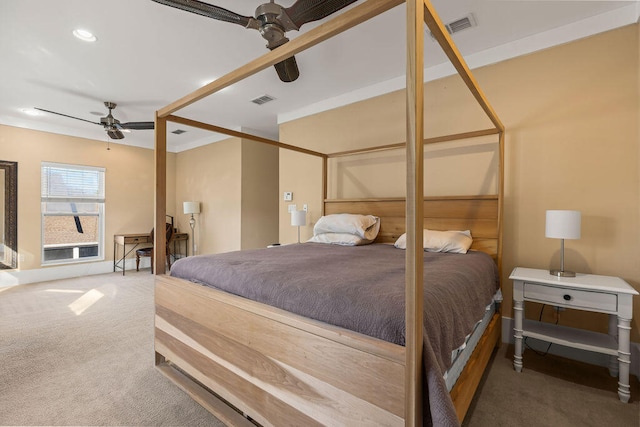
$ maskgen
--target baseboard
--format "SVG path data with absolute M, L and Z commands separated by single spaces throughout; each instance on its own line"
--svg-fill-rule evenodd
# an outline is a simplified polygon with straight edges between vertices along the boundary
M 570 359 L 599 366 L 609 367 L 609 356 L 599 353 L 571 348 L 555 344 L 549 348 L 549 353 Z M 640 382 L 640 343 L 631 342 L 631 360 L 630 373 L 636 377 L 636 380 Z M 513 344 L 515 340 L 513 331 L 514 323 L 514 318 L 502 317 L 502 342 Z M 548 344 L 543 341 L 532 339 L 528 339 L 528 343 L 535 349 L 541 351 L 546 350 Z
M 27 270 L 10 270 L 4 271 L 0 270 L 0 288 L 33 283 L 99 274 L 104 274 L 113 272 L 113 261 L 91 262 L 56 266 Z M 135 259 L 127 259 L 124 267 L 128 270 L 135 270 Z M 150 268 L 150 259 L 141 259 L 141 268 Z

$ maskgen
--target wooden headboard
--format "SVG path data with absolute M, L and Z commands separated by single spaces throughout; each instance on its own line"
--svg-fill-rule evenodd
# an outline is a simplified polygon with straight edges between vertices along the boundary
M 499 220 L 498 195 L 489 195 L 485 196 L 458 196 L 424 197 L 424 228 L 439 230 L 470 230 L 473 238 L 472 249 L 486 252 L 498 261 Z M 325 215 L 339 213 L 370 214 L 380 217 L 381 221 L 380 231 L 376 240 L 377 243 L 393 243 L 405 230 L 405 198 L 382 198 L 378 199 L 325 199 L 324 209 Z

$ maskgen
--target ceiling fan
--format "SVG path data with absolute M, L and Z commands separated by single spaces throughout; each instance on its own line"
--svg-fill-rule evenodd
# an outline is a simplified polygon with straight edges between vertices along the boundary
M 124 137 L 123 130 L 150 130 L 154 129 L 154 122 L 134 122 L 120 123 L 120 121 L 114 118 L 111 111 L 116 108 L 117 104 L 112 102 L 104 102 L 104 104 L 109 110 L 107 116 L 101 118 L 100 122 L 96 122 L 56 112 L 36 107 L 33 107 L 38 110 L 91 123 L 103 126 L 108 135 L 111 139 L 123 139 Z
M 223 8 L 196 0 L 152 0 L 158 3 L 214 19 L 237 24 L 249 29 L 255 29 L 259 31 L 263 38 L 267 40 L 267 48 L 272 50 L 290 41 L 285 35 L 286 31 L 297 30 L 305 23 L 322 19 L 358 0 L 298 0 L 291 6 L 286 8 L 276 3 L 272 0 L 257 7 L 255 17 L 243 16 Z M 274 65 L 281 82 L 293 82 L 299 77 L 299 71 L 294 55 Z

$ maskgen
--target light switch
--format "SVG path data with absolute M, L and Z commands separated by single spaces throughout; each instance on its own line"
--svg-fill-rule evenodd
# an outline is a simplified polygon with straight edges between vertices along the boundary
M 288 207 L 288 213 L 296 212 L 297 208 L 296 204 L 289 204 Z

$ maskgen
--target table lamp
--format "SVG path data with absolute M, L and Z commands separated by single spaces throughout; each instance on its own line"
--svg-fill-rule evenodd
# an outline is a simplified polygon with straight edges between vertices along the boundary
M 297 226 L 298 228 L 298 243 L 300 243 L 300 226 L 305 226 L 306 224 L 306 211 L 302 210 L 291 211 L 291 225 L 293 226 Z
M 575 272 L 569 271 L 565 271 L 564 266 L 564 239 L 580 239 L 581 235 L 581 212 L 569 210 L 546 210 L 546 227 L 545 236 L 548 238 L 554 238 L 561 239 L 561 263 L 560 270 L 550 270 L 550 274 L 559 277 L 575 277 Z
M 194 214 L 200 214 L 200 206 L 199 202 L 195 201 L 191 201 L 189 202 L 183 202 L 183 208 L 184 214 L 190 214 L 191 216 L 189 221 L 190 227 L 192 231 L 192 256 L 195 255 L 195 236 L 194 231 L 196 220 L 195 222 Z

